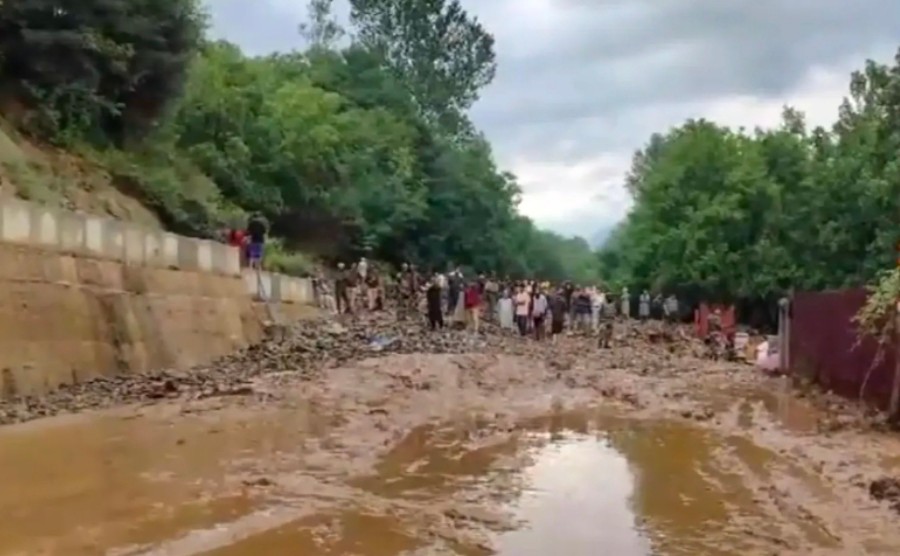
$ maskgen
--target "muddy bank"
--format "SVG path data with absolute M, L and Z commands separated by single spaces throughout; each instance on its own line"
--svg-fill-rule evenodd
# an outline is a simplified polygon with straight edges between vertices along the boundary
M 60 408 L 89 408 L 122 401 L 149 402 L 116 409 L 39 420 L 0 429 L 0 479 L 12 487 L 1 491 L 0 554 L 382 554 L 595 554 L 597 545 L 626 556 L 657 554 L 897 554 L 900 544 L 888 484 L 875 492 L 887 501 L 873 500 L 867 485 L 900 467 L 900 445 L 893 438 L 856 429 L 822 430 L 816 405 L 794 398 L 786 383 L 764 378 L 745 366 L 699 359 L 693 344 L 671 331 L 619 325 L 613 350 L 596 350 L 588 339 L 568 338 L 555 347 L 492 334 L 476 340 L 464 334 L 423 335 L 413 323 L 408 335 L 394 335 L 397 325 L 362 322 L 300 326 L 284 340 L 245 351 L 195 375 L 132 378 L 108 400 L 99 385 L 85 385 L 60 395 Z

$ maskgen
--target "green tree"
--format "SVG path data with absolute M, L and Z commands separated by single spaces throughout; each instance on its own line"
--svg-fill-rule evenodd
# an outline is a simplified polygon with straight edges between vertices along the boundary
M 40 108 L 40 123 L 44 131 L 54 134 L 63 131 L 73 134 L 93 132 L 96 138 L 109 138 L 121 144 L 147 134 L 179 95 L 190 60 L 202 37 L 204 21 L 196 0 L 174 0 L 167 2 L 152 0 L 86 0 L 63 4 L 47 0 L 19 0 L 0 3 L 0 68 L 4 87 L 20 98 Z
M 493 37 L 477 20 L 466 13 L 458 0 L 351 0 L 351 18 L 356 27 L 358 41 L 367 48 L 384 56 L 393 71 L 409 89 L 418 106 L 429 120 L 456 131 L 465 126 L 462 121 L 464 112 L 477 100 L 479 91 L 493 80 L 496 72 L 496 63 Z

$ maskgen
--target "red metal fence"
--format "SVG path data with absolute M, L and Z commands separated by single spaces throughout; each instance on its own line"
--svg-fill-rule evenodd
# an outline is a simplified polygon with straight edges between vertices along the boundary
M 893 349 L 885 350 L 884 357 L 875 365 L 878 348 L 875 339 L 867 338 L 860 341 L 853 318 L 865 301 L 867 292 L 861 289 L 796 293 L 792 298 L 789 351 L 791 372 L 808 376 L 827 388 L 847 397 L 857 398 L 866 375 L 871 371 L 866 387 L 865 398 L 882 407 L 887 407 L 897 355 Z
M 736 315 L 734 306 L 727 306 L 719 304 L 710 305 L 702 302 L 694 312 L 694 320 L 695 332 L 699 338 L 705 338 L 709 330 L 708 320 L 710 315 L 716 310 L 720 310 L 720 323 L 724 333 L 731 334 L 735 331 L 736 321 Z

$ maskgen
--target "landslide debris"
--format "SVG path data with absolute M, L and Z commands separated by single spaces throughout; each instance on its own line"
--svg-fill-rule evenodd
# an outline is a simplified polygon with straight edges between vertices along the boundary
M 0 401 L 0 425 L 26 421 L 47 416 L 126 404 L 181 397 L 203 398 L 254 394 L 252 379 L 263 374 L 288 371 L 295 373 L 299 379 L 310 379 L 319 376 L 325 369 L 361 359 L 399 353 L 473 353 L 496 347 L 513 339 L 489 325 L 478 338 L 468 332 L 448 329 L 437 333 L 430 333 L 419 320 L 398 321 L 389 315 L 362 315 L 352 319 L 310 319 L 269 331 L 265 341 L 219 359 L 212 363 L 184 371 L 163 370 L 158 372 L 116 375 L 64 386 L 40 397 L 22 396 Z
M 584 376 L 570 373 L 575 366 L 585 362 L 611 369 L 633 369 L 636 374 L 666 376 L 683 372 L 686 358 L 691 358 L 701 345 L 681 329 L 657 323 L 616 322 L 612 349 L 597 351 L 594 335 L 578 331 L 569 333 L 565 345 L 524 341 L 511 331 L 502 331 L 491 322 L 484 323 L 480 335 L 451 327 L 437 332 L 430 332 L 421 319 L 397 320 L 390 312 L 347 317 L 303 320 L 284 327 L 271 327 L 264 341 L 210 363 L 184 371 L 165 370 L 146 373 L 116 375 L 68 385 L 38 397 L 20 396 L 0 401 L 0 425 L 26 421 L 61 414 L 128 404 L 179 398 L 200 399 L 225 396 L 257 396 L 263 398 L 272 395 L 254 390 L 254 378 L 273 373 L 288 373 L 295 380 L 320 379 L 327 370 L 359 360 L 391 354 L 456 354 L 488 352 L 522 356 L 543 361 L 551 371 L 550 380 L 562 380 L 576 385 L 578 375 L 583 382 Z

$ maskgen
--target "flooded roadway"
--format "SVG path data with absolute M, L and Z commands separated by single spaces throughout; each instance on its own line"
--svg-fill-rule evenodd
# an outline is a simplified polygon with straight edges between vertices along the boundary
M 45 420 L 0 429 L 0 554 L 249 556 L 259 554 L 383 556 L 433 554 L 533 556 L 549 554 L 592 555 L 601 552 L 625 556 L 764 554 L 898 554 L 900 549 L 895 513 L 870 499 L 858 483 L 882 471 L 900 447 L 892 438 L 854 433 L 826 436 L 815 433 L 812 410 L 772 389 L 751 390 L 724 370 L 671 374 L 647 375 L 614 360 L 600 372 L 595 362 L 558 371 L 537 360 L 507 356 L 422 356 L 375 359 L 329 371 L 329 381 L 295 383 L 284 376 L 267 377 L 256 386 L 268 396 L 169 402 Z

